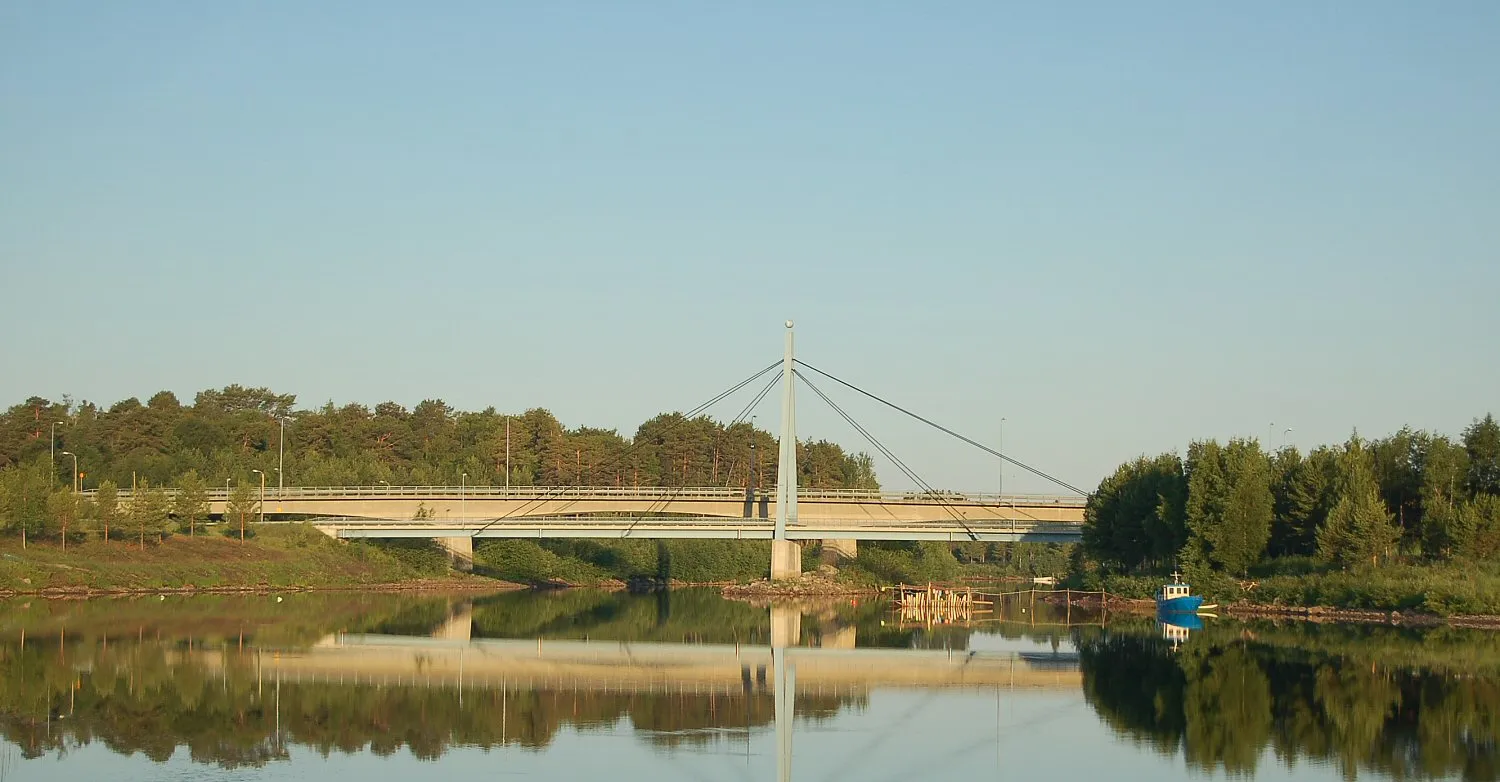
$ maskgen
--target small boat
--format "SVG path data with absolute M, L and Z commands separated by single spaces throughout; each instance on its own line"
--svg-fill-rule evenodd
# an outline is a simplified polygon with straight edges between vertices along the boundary
M 1158 612 L 1165 614 L 1195 614 L 1202 606 L 1204 597 L 1191 595 L 1189 585 L 1180 582 L 1180 574 L 1172 573 L 1173 583 L 1163 585 L 1156 597 Z

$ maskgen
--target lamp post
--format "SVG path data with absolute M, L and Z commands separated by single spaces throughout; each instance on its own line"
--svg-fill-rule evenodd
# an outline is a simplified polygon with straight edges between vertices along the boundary
M 76 454 L 64 450 L 61 454 L 72 458 L 72 480 L 70 484 L 75 494 L 79 491 L 78 480 L 77 458 Z
M 253 469 L 252 473 L 260 475 L 259 520 L 263 525 L 265 518 L 264 506 L 265 496 L 266 474 L 262 471 L 258 469 Z M 243 540 L 243 527 L 241 532 Z
M 461 475 L 461 481 L 460 496 L 461 508 L 460 519 L 461 521 L 466 519 L 466 499 L 465 494 L 467 474 L 468 473 L 464 472 Z
M 506 463 L 506 474 L 505 485 L 508 490 L 511 484 L 511 421 L 510 416 L 506 416 L 506 449 L 505 453 Z
M 50 450 L 49 458 L 51 470 L 51 478 L 49 482 L 49 486 L 55 482 L 55 462 L 56 448 L 55 427 L 62 424 L 64 422 L 53 422 L 49 428 Z M 76 468 L 74 472 L 76 475 Z
M 1293 432 L 1293 428 L 1288 427 L 1283 430 L 1283 449 L 1287 447 L 1288 435 Z

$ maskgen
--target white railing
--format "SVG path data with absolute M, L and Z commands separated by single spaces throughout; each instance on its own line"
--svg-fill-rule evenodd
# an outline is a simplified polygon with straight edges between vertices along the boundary
M 300 486 L 281 489 L 269 485 L 264 489 L 266 500 L 448 499 L 501 500 L 535 500 L 602 499 L 676 501 L 709 500 L 745 500 L 746 489 L 739 487 L 654 487 L 438 486 L 409 486 L 376 485 L 372 486 Z M 802 489 L 798 491 L 798 500 L 839 500 L 888 504 L 953 504 L 1028 507 L 1082 507 L 1085 498 L 1055 495 L 901 491 L 850 489 Z M 207 490 L 207 498 L 213 502 L 224 502 L 230 493 L 218 487 Z M 756 500 L 775 498 L 773 488 L 757 490 Z M 251 499 L 260 499 L 260 487 L 256 483 Z M 128 499 L 132 493 L 129 489 L 118 492 L 121 499 Z M 175 494 L 175 489 L 166 489 L 167 494 Z

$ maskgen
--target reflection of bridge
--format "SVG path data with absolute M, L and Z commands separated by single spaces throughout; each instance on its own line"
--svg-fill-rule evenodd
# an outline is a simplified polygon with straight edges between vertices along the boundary
M 369 635 L 335 636 L 305 651 L 261 654 L 262 675 L 280 675 L 286 680 L 334 681 L 480 688 L 559 689 L 640 692 L 739 692 L 752 680 L 765 684 L 768 669 L 774 671 L 773 648 L 752 646 L 533 640 L 455 640 Z M 846 649 L 789 647 L 785 651 L 787 664 L 796 666 L 800 689 L 845 692 L 887 687 L 1025 688 L 1078 689 L 1082 676 L 1075 664 L 1069 668 L 1037 664 L 1019 655 L 897 649 Z

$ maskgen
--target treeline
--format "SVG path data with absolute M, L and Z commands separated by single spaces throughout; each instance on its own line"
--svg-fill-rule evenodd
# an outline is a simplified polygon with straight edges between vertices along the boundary
M 1440 434 L 1404 429 L 1386 438 L 1367 441 L 1356 435 L 1340 446 L 1321 446 L 1305 456 L 1293 447 L 1267 453 L 1256 440 L 1192 442 L 1185 457 L 1171 452 L 1126 463 L 1104 480 L 1088 500 L 1081 551 L 1085 567 L 1105 573 L 1160 574 L 1177 565 L 1200 580 L 1276 572 L 1275 563 L 1341 570 L 1399 562 L 1500 561 L 1500 424 L 1490 414 L 1466 428 L 1459 442 Z
M 130 530 L 142 539 L 199 521 L 198 493 L 213 487 L 241 488 L 236 516 L 244 516 L 257 497 L 261 470 L 268 485 L 284 481 L 287 486 L 376 485 L 655 486 L 775 486 L 777 445 L 774 436 L 745 422 L 728 425 L 705 416 L 689 419 L 678 413 L 665 413 L 641 424 L 630 438 L 612 430 L 584 427 L 569 430 L 544 408 L 509 415 L 490 408 L 476 412 L 457 411 L 440 400 L 426 400 L 409 410 L 393 402 L 297 409 L 295 396 L 236 385 L 198 393 L 189 406 L 165 390 L 142 402 L 132 398 L 104 408 L 91 403 L 33 397 L 0 415 L 0 533 L 61 536 L 64 522 L 89 523 L 99 534 L 121 514 L 130 513 Z M 811 488 L 879 488 L 870 457 L 825 440 L 798 443 L 798 483 Z M 109 495 L 128 487 L 180 487 L 195 490 L 179 509 L 159 494 L 135 509 L 108 502 Z M 81 488 L 100 490 L 97 506 L 71 508 L 65 495 L 73 484 L 75 456 Z

